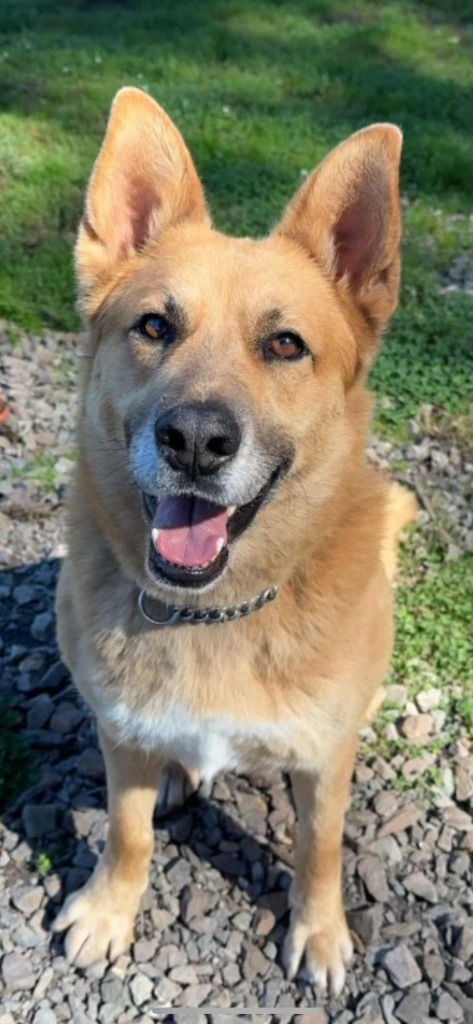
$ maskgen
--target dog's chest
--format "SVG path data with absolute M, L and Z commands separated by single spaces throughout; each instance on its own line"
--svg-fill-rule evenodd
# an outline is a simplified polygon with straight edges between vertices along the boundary
M 211 780 L 219 771 L 251 767 L 273 758 L 277 749 L 280 757 L 284 749 L 289 750 L 287 728 L 283 723 L 275 722 L 243 723 L 230 715 L 194 715 L 180 701 L 173 701 L 155 711 L 152 706 L 138 710 L 132 709 L 123 702 L 119 702 L 108 708 L 101 716 L 102 724 L 117 742 L 135 744 L 144 749 L 162 752 L 165 757 L 177 761 L 185 767 L 198 770 L 202 778 Z

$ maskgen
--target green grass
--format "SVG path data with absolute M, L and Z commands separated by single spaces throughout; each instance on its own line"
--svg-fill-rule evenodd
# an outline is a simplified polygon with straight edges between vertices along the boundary
M 261 0 L 175 0 L 173 4 L 125 3 L 121 0 L 74 0 L 67 5 L 57 0 L 12 0 L 3 6 L 0 23 L 0 314 L 29 327 L 48 325 L 69 329 L 77 327 L 71 254 L 85 184 L 100 143 L 110 102 L 116 90 L 126 82 L 146 88 L 161 101 L 183 130 L 205 182 L 218 226 L 236 234 L 265 232 L 275 220 L 302 177 L 339 139 L 373 120 L 391 119 L 403 126 L 405 137 L 402 188 L 409 202 L 405 211 L 405 271 L 402 303 L 372 378 L 378 392 L 391 398 L 389 408 L 379 411 L 378 426 L 384 433 L 399 432 L 421 402 L 435 404 L 461 416 L 468 413 L 473 399 L 473 349 L 470 331 L 472 300 L 468 296 L 439 294 L 438 279 L 456 254 L 471 245 L 469 217 L 473 196 L 472 92 L 473 88 L 473 2 L 450 3 L 409 0 L 375 3 L 371 0 Z
M 57 490 L 61 483 L 64 483 L 64 475 L 57 470 L 58 457 L 57 454 L 50 455 L 46 454 L 40 454 L 23 465 L 14 467 L 12 471 L 12 475 L 15 480 L 28 479 L 37 483 L 43 491 L 49 492 L 53 492 Z M 72 468 L 74 457 L 74 452 L 63 457 L 62 461 L 70 462 Z
M 473 442 L 473 297 L 461 293 L 443 293 L 438 284 L 456 256 L 472 248 L 470 214 L 473 207 L 473 5 L 472 0 L 387 0 L 175 0 L 169 4 L 116 0 L 4 0 L 0 16 L 0 315 L 31 329 L 77 327 L 71 253 L 86 181 L 100 144 L 111 99 L 118 88 L 129 83 L 147 89 L 165 106 L 185 135 L 205 183 L 218 227 L 239 234 L 267 232 L 304 176 L 334 144 L 359 127 L 376 120 L 394 120 L 406 133 L 401 186 L 404 198 L 404 279 L 400 308 L 386 338 L 372 380 L 380 399 L 375 428 L 389 439 L 406 435 L 406 423 L 425 404 L 433 405 L 448 431 L 461 424 L 461 436 Z M 463 680 L 466 695 L 456 705 L 470 731 L 473 727 L 472 700 L 465 688 L 472 683 L 466 596 L 471 588 L 471 560 L 464 558 L 448 565 L 433 540 L 417 571 L 415 545 L 411 547 L 409 581 L 398 593 L 399 629 L 394 675 L 415 689 L 425 667 L 448 685 L 453 678 Z M 54 486 L 54 459 L 30 468 L 45 486 Z
M 407 684 L 412 695 L 431 687 L 445 687 L 445 706 L 448 706 L 450 689 L 461 685 L 467 694 L 473 695 L 473 636 L 471 626 L 473 602 L 473 554 L 466 555 L 457 562 L 445 564 L 431 551 L 429 569 L 424 579 L 416 579 L 414 583 L 401 585 L 397 591 L 398 635 L 393 664 L 394 681 Z M 473 704 L 472 699 L 464 705 Z

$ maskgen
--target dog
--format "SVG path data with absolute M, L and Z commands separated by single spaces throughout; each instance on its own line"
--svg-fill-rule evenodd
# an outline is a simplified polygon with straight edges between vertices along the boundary
M 147 880 L 153 844 L 153 814 L 159 788 L 164 809 L 175 805 L 218 771 L 278 768 L 289 773 L 299 822 L 290 922 L 282 958 L 291 979 L 303 963 L 312 982 L 338 995 L 353 951 L 342 902 L 342 834 L 359 730 L 378 699 L 393 645 L 392 577 L 398 532 L 414 515 L 413 497 L 370 467 L 364 452 L 373 404 L 365 383 L 382 332 L 398 301 L 401 227 L 398 180 L 402 135 L 393 124 L 376 124 L 354 134 L 334 149 L 305 181 L 267 238 L 227 238 L 213 227 L 199 177 L 179 130 L 150 95 L 125 87 L 114 99 L 105 138 L 90 179 L 76 249 L 79 303 L 89 329 L 80 398 L 78 460 L 68 502 L 68 556 L 61 570 L 57 596 L 58 635 L 62 654 L 78 688 L 95 713 L 107 774 L 109 831 L 104 853 L 85 887 L 68 898 L 53 927 L 66 933 L 66 956 L 80 967 L 127 950 Z

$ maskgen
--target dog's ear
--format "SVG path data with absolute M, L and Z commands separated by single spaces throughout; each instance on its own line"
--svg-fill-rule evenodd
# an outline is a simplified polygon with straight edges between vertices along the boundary
M 381 329 L 395 308 L 399 291 L 401 221 L 399 195 L 399 167 L 403 136 L 396 126 L 389 124 L 375 124 L 353 135 L 333 150 L 305 182 L 287 209 L 277 230 L 298 242 L 319 262 L 332 280 L 348 290 L 377 332 Z
M 76 264 L 80 290 L 84 299 L 92 287 L 114 267 L 143 247 L 169 225 L 185 219 L 209 222 L 203 189 L 189 153 L 180 133 L 161 107 L 143 91 L 133 88 L 123 88 L 118 92 L 112 105 L 105 138 L 90 179 L 76 250 Z

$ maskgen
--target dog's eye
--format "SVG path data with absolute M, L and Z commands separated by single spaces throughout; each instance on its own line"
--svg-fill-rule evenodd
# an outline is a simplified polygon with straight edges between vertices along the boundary
M 299 335 L 289 332 L 288 332 L 271 337 L 265 341 L 263 349 L 263 355 L 266 360 L 288 360 L 293 361 L 298 359 L 303 355 L 307 353 L 307 349 Z
M 138 323 L 137 328 L 140 334 L 146 339 L 150 341 L 160 341 L 170 345 L 175 339 L 175 328 L 162 316 L 158 314 L 147 314 L 142 317 Z

